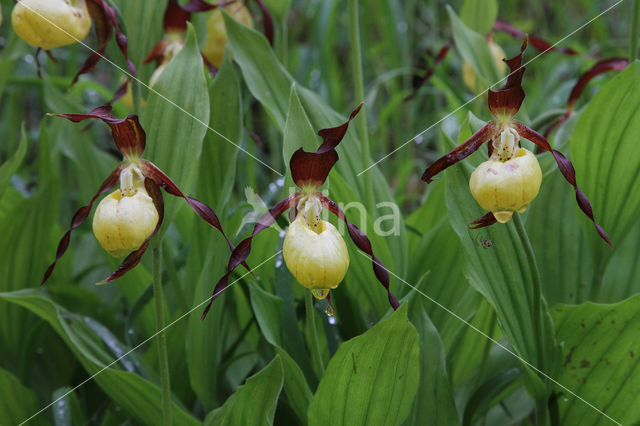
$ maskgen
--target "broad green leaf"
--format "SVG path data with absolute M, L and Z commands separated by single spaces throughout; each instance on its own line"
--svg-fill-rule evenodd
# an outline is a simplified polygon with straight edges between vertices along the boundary
M 0 200 L 0 234 L 6 243 L 0 245 L 0 291 L 9 291 L 27 288 L 35 288 L 39 285 L 43 274 L 55 253 L 56 242 L 55 238 L 61 235 L 56 225 L 59 202 L 59 178 L 54 173 L 48 133 L 43 121 L 40 131 L 37 165 L 38 169 L 37 190 L 26 198 L 12 186 L 8 187 Z M 17 364 L 25 342 L 24 337 L 32 325 L 34 318 L 19 308 L 0 301 L 0 345 L 3 349 L 3 356 Z
M 0 424 L 5 425 L 18 424 L 30 417 L 41 409 L 39 402 L 33 392 L 22 384 L 15 376 L 8 371 L 0 368 L 0 388 L 2 391 L 2 397 L 0 397 Z M 44 416 L 40 416 L 33 419 L 33 424 L 46 424 Z
M 533 366 L 547 374 L 553 375 L 559 364 L 559 350 L 554 337 L 553 326 L 540 290 L 537 286 L 535 258 L 529 260 L 526 249 L 529 243 L 523 224 L 520 234 L 513 222 L 523 219 L 515 217 L 507 224 L 498 224 L 479 230 L 469 230 L 467 226 L 469 222 L 485 213 L 471 196 L 468 185 L 469 173 L 463 162 L 449 168 L 445 173 L 447 204 L 449 208 L 451 222 L 462 243 L 466 259 L 465 274 L 474 288 L 486 297 L 496 310 L 500 327 L 517 354 Z M 528 368 L 532 389 L 536 397 L 545 399 L 552 385 L 537 373 Z M 475 242 L 489 240 L 493 244 L 488 248 Z
M 239 387 L 233 395 L 219 408 L 208 414 L 204 422 L 205 426 L 236 425 L 272 425 L 278 398 L 283 385 L 283 368 L 281 358 L 277 355 L 266 367 L 252 377 L 248 378 L 245 384 Z
M 197 177 L 203 142 L 210 119 L 210 107 L 205 72 L 193 27 L 189 25 L 186 34 L 186 40 L 183 48 L 169 63 L 154 86 L 155 92 L 150 93 L 141 121 L 147 136 L 147 144 L 144 157 L 151 161 L 164 171 L 180 188 L 186 195 L 190 194 Z M 165 219 L 163 230 L 173 221 L 178 210 L 186 204 L 184 200 L 165 196 Z M 159 237 L 165 232 L 160 230 Z
M 601 305 L 588 302 L 581 305 L 558 305 L 551 310 L 557 332 L 558 340 L 564 343 L 564 360 L 562 374 L 557 378 L 558 382 L 594 406 L 595 409 L 560 387 L 557 387 L 560 416 L 560 424 L 603 425 L 612 424 L 611 419 L 623 424 L 637 424 L 640 420 L 640 377 L 637 373 L 637 358 L 640 354 L 640 342 L 638 338 L 640 319 L 640 294 L 622 302 L 610 305 Z M 596 409 L 604 412 L 610 419 L 599 413 Z
M 276 19 L 282 23 L 285 21 L 288 12 L 292 2 L 292 0 L 265 0 L 265 4 L 270 12 Z
M 278 60 L 264 37 L 259 33 L 239 24 L 225 14 L 225 24 L 234 55 L 234 59 L 240 66 L 246 83 L 252 93 L 263 105 L 281 131 L 285 129 L 291 86 L 295 81 Z M 364 198 L 364 178 L 356 175 L 370 165 L 363 164 L 359 140 L 357 136 L 355 126 L 351 126 L 344 139 L 337 149 L 340 159 L 334 168 L 344 180 L 355 197 L 347 199 L 333 198 L 337 202 L 349 203 L 355 201 L 361 202 Z M 297 93 L 314 131 L 338 125 L 346 121 L 346 117 L 339 114 L 326 105 L 318 95 L 299 85 L 295 85 Z M 397 233 L 381 238 L 383 245 L 388 245 L 394 263 L 385 265 L 402 277 L 407 264 L 407 253 L 405 229 L 401 226 Z M 395 202 L 385 177 L 376 166 L 366 172 L 371 180 L 374 191 L 374 203 Z M 368 217 L 388 213 L 383 209 L 368 213 Z M 316 137 L 314 144 L 319 147 L 320 139 Z M 369 275 L 369 279 L 373 279 L 373 275 Z
M 5 162 L 0 167 L 0 200 L 4 193 L 11 178 L 16 172 L 20 166 L 25 156 L 27 149 L 28 141 L 23 123 L 21 130 L 21 138 L 17 149 L 13 155 Z
M 49 324 L 58 335 L 62 338 L 89 375 L 97 374 L 93 379 L 109 397 L 126 411 L 128 415 L 137 421 L 144 424 L 158 424 L 161 420 L 161 391 L 159 387 L 136 374 L 122 370 L 117 363 L 103 370 L 109 364 L 114 360 L 113 355 L 107 352 L 100 344 L 100 338 L 85 325 L 82 319 L 76 317 L 37 291 L 31 290 L 21 290 L 0 293 L 0 299 L 26 308 Z M 198 424 L 197 420 L 174 403 L 172 410 L 175 422 L 179 424 Z
M 560 303 L 580 303 L 588 299 L 594 278 L 593 264 L 577 214 L 573 189 L 569 186 L 557 169 L 542 184 L 539 195 L 530 205 L 526 225 L 531 242 L 535 252 L 542 279 L 542 290 L 546 300 L 551 306 Z
M 501 78 L 485 37 L 477 32 L 469 28 L 463 23 L 450 6 L 446 6 L 450 18 L 455 44 L 463 59 L 469 63 L 480 78 L 487 85 L 497 83 Z
M 292 356 L 300 353 L 307 361 L 304 366 L 310 369 L 308 353 L 301 348 L 290 355 L 284 348 L 290 347 L 285 337 L 285 332 L 283 305 L 282 299 L 264 291 L 255 285 L 250 285 L 250 291 L 252 307 L 264 338 L 275 347 L 276 351 L 281 358 L 284 371 L 284 389 L 291 405 L 301 422 L 306 424 L 307 420 L 306 413 L 312 398 L 312 393 L 300 368 Z M 297 333 L 296 339 L 301 345 L 305 344 Z
M 295 188 L 289 167 L 289 163 L 292 156 L 299 148 L 303 148 L 306 152 L 314 152 L 318 148 L 316 135 L 301 103 L 294 82 L 291 86 L 289 103 L 283 135 L 283 157 L 284 163 L 287 167 L 286 171 L 285 192 L 285 196 L 289 195 L 290 188 Z
M 640 224 L 636 224 L 622 242 L 612 256 L 604 274 L 602 290 L 600 294 L 599 302 L 604 303 L 615 303 L 623 300 L 633 295 L 640 293 L 640 263 L 636 260 L 640 258 Z
M 409 414 L 420 380 L 418 334 L 407 318 L 407 307 L 405 303 L 388 318 L 382 321 L 365 333 L 342 344 L 329 363 L 309 409 L 309 425 L 362 425 L 372 423 L 391 425 L 398 425 L 403 423 Z
M 637 212 L 640 208 L 640 193 L 636 188 L 640 170 L 640 147 L 636 141 L 640 132 L 640 64 L 637 60 L 609 81 L 589 103 L 579 119 L 571 140 L 571 155 L 576 171 L 578 185 L 591 201 L 595 218 L 609 236 L 615 249 L 638 220 Z M 599 237 L 586 217 L 582 219 L 596 262 L 596 271 L 603 273 L 612 251 Z
M 447 375 L 446 357 L 443 345 L 438 332 L 427 315 L 427 307 L 430 302 L 417 293 L 409 303 L 409 318 L 418 331 L 420 355 L 420 381 L 410 417 L 405 424 L 416 425 L 422 425 L 428 418 L 430 424 L 452 425 L 459 424 L 459 419 L 450 382 Z
M 54 391 L 51 396 L 52 400 L 58 401 L 51 407 L 55 426 L 64 426 L 76 424 L 85 424 L 87 421 L 81 408 L 79 400 L 76 393 L 72 392 L 70 387 L 61 387 Z
M 489 33 L 498 15 L 498 5 L 497 0 L 465 0 L 460 11 L 460 18 L 465 25 L 470 29 L 482 35 Z
M 220 134 L 209 132 L 205 135 L 201 159 L 199 181 L 199 194 L 202 194 L 203 200 L 215 208 L 217 213 L 223 209 L 229 200 L 234 184 L 239 147 L 233 144 L 239 144 L 242 139 L 242 104 L 239 81 L 234 66 L 228 55 L 225 55 L 223 62 L 215 78 L 209 85 L 209 94 L 211 113 L 210 126 Z M 232 145 L 226 138 L 233 141 Z

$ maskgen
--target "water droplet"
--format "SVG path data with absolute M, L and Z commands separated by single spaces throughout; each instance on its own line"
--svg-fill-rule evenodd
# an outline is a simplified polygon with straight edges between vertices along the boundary
M 280 230 L 279 236 L 280 238 L 284 238 L 286 234 L 286 231 L 282 230 L 281 232 Z
M 325 310 L 325 314 L 329 317 L 329 321 L 331 322 L 331 319 L 335 317 L 335 311 L 332 305 L 330 304 L 328 304 Z
M 276 184 L 281 187 L 284 185 L 285 181 L 285 179 L 284 178 L 280 178 L 276 180 Z
M 328 321 L 330 325 L 335 325 L 337 321 L 336 320 L 335 314 L 334 316 L 329 316 Z
M 128 329 L 127 332 L 129 335 L 133 335 L 134 331 L 133 329 Z
M 315 289 L 311 291 L 314 297 L 320 300 L 324 299 L 328 296 L 329 292 L 329 290 L 327 289 Z
M 281 267 L 283 263 L 282 260 L 277 260 L 275 264 L 276 269 L 277 268 L 280 268 Z

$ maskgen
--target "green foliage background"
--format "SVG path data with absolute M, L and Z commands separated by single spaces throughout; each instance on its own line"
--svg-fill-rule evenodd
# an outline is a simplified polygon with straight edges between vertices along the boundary
M 348 240 L 351 265 L 344 282 L 332 294 L 336 312 L 335 322 L 325 315 L 326 302 L 316 302 L 310 316 L 304 309 L 304 290 L 286 268 L 280 253 L 284 234 L 272 227 L 254 240 L 250 261 L 256 276 L 233 275 L 234 283 L 215 303 L 206 321 L 200 321 L 202 307 L 225 268 L 229 251 L 225 241 L 179 200 L 166 197 L 166 222 L 156 240 L 161 246 L 174 424 L 424 425 L 489 424 L 635 424 L 640 422 L 639 321 L 640 194 L 634 186 L 640 179 L 640 63 L 599 77 L 588 85 L 572 117 L 551 135 L 550 143 L 573 161 L 581 188 L 591 200 L 596 218 L 613 240 L 613 250 L 603 243 L 575 204 L 574 195 L 547 153 L 538 156 L 545 175 L 540 193 L 527 212 L 507 224 L 470 232 L 466 224 L 484 213 L 468 193 L 469 174 L 486 156 L 484 148 L 427 186 L 420 179 L 423 169 L 490 119 L 485 96 L 472 93 L 462 82 L 462 61 L 469 62 L 483 88 L 500 78 L 485 36 L 497 18 L 555 43 L 612 4 L 606 1 L 572 0 L 567 2 L 380 0 L 360 1 L 365 99 L 354 99 L 347 1 L 263 0 L 273 15 L 276 30 L 273 48 L 262 34 L 259 7 L 248 2 L 257 30 L 248 29 L 225 15 L 230 49 L 215 78 L 205 72 L 199 51 L 206 34 L 206 14 L 194 14 L 183 49 L 170 63 L 154 88 L 161 96 L 140 87 L 145 103 L 141 112 L 117 101 L 113 114 L 139 113 L 147 135 L 146 157 L 165 170 L 184 192 L 210 204 L 235 243 L 251 232 L 244 219 L 255 207 L 245 196 L 249 187 L 269 206 L 289 194 L 288 158 L 300 147 L 310 150 L 318 145 L 317 129 L 339 125 L 359 102 L 364 101 L 372 157 L 363 161 L 361 138 L 353 124 L 338 149 L 340 158 L 326 186 L 332 199 L 339 203 L 366 202 L 368 179 L 373 192 L 366 218 L 347 210 L 351 221 L 366 228 L 375 252 L 391 273 L 391 290 L 401 299 L 402 307 L 393 313 L 366 257 Z M 2 0 L 3 22 L 0 31 L 0 261 L 0 424 L 19 424 L 47 406 L 30 424 L 160 424 L 162 412 L 150 255 L 126 276 L 108 285 L 94 286 L 119 264 L 96 243 L 88 223 L 78 229 L 49 283 L 37 286 L 74 211 L 88 200 L 119 160 L 107 127 L 97 123 L 86 128 L 45 114 L 81 113 L 109 101 L 124 75 L 105 60 L 69 90 L 70 79 L 89 52 L 80 44 L 53 51 L 60 63 L 44 59 L 44 79 L 37 79 L 33 50 L 14 34 L 9 18 L 14 1 Z M 538 131 L 565 112 L 566 99 L 578 77 L 601 57 L 628 56 L 632 2 L 627 0 L 561 43 L 580 52 L 574 57 L 528 48 L 524 88 L 528 96 L 517 118 Z M 155 67 L 141 63 L 163 33 L 162 21 L 166 0 L 114 0 L 141 80 L 147 82 Z M 403 100 L 413 92 L 413 80 L 432 66 L 435 53 L 451 39 L 455 46 L 414 100 Z M 399 232 L 386 237 L 373 232 L 375 222 L 390 213 L 384 202 L 396 204 L 401 212 Z M 493 39 L 512 57 L 521 41 L 497 32 Z M 113 42 L 106 53 L 121 68 L 124 64 Z M 362 170 L 398 148 L 397 152 L 360 176 Z

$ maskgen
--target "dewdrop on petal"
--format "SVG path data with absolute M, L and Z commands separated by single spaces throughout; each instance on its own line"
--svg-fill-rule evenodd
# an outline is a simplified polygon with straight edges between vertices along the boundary
M 479 165 L 472 173 L 469 184 L 472 195 L 483 208 L 492 212 L 496 220 L 501 223 L 505 223 L 509 221 L 515 211 L 522 213 L 526 210 L 529 204 L 537 195 L 541 186 L 542 174 L 538 161 L 534 154 L 523 148 L 519 147 L 519 135 L 512 129 L 508 128 L 502 131 L 493 143 L 493 153 L 490 159 Z
M 115 191 L 103 199 L 99 204 L 96 210 L 93 221 L 93 232 L 101 246 L 114 257 L 121 257 L 131 251 L 138 249 L 153 232 L 157 224 L 159 216 L 153 201 L 146 191 L 141 173 L 133 163 L 121 173 L 121 189 Z
M 330 290 L 336 288 L 344 278 L 349 266 L 349 256 L 346 244 L 334 225 L 321 219 L 319 215 L 321 208 L 320 202 L 313 194 L 302 198 L 298 205 L 298 215 L 288 228 L 283 245 L 283 255 L 287 267 L 303 287 L 310 289 L 316 298 L 323 299 L 328 295 Z
M 31 46 L 47 50 L 73 44 L 84 39 L 87 35 L 91 27 L 91 21 L 85 0 L 78 0 L 74 1 L 68 0 L 20 0 L 15 6 L 12 12 L 12 21 L 13 27 L 18 36 Z
M 219 68 L 222 63 L 225 51 L 228 41 L 222 13 L 220 8 L 213 11 L 207 22 L 207 37 L 203 49 L 203 54 L 210 63 Z M 222 8 L 234 19 L 243 25 L 253 28 L 253 22 L 250 14 L 248 10 L 242 2 L 234 2 Z

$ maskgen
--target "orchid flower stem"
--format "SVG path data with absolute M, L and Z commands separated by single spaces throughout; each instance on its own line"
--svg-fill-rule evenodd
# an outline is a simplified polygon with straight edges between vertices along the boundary
M 631 20 L 630 48 L 629 57 L 629 61 L 632 62 L 636 60 L 638 51 L 638 26 L 640 11 L 640 0 L 634 0 L 632 13 Z
M 162 393 L 162 426 L 172 426 L 170 375 L 167 350 L 167 341 L 165 331 L 159 333 L 158 338 L 158 355 Z M 165 326 L 164 311 L 164 299 L 161 278 L 161 268 L 162 262 L 161 245 L 152 247 L 152 262 L 153 284 L 156 319 L 156 327 L 158 331 L 162 330 Z
M 542 302 L 541 279 L 539 270 L 536 261 L 535 254 L 522 220 L 519 213 L 515 213 L 512 219 L 518 235 L 524 248 L 532 275 L 533 287 L 533 305 L 534 327 L 535 327 L 538 341 L 542 342 L 543 319 L 541 314 L 542 310 Z M 547 403 L 546 398 L 540 398 L 539 395 L 536 399 L 536 425 L 547 425 Z M 539 368 L 545 368 L 545 365 L 540 365 Z
M 305 306 L 308 324 L 311 334 L 311 340 L 310 345 L 312 362 L 320 373 L 324 374 L 325 368 L 320 347 L 315 315 L 313 304 L 313 299 L 311 291 L 305 291 Z
M 351 41 L 351 50 L 352 68 L 354 81 L 356 102 L 363 102 L 365 101 L 360 34 L 358 7 L 359 0 L 349 0 L 350 31 Z M 358 133 L 360 137 L 363 169 L 368 167 L 371 161 L 369 140 L 367 126 L 367 105 L 365 105 L 363 110 L 356 118 L 358 129 Z M 365 199 L 367 209 L 371 214 L 373 211 L 373 192 L 371 184 L 371 173 L 364 173 L 362 177 L 364 179 Z

